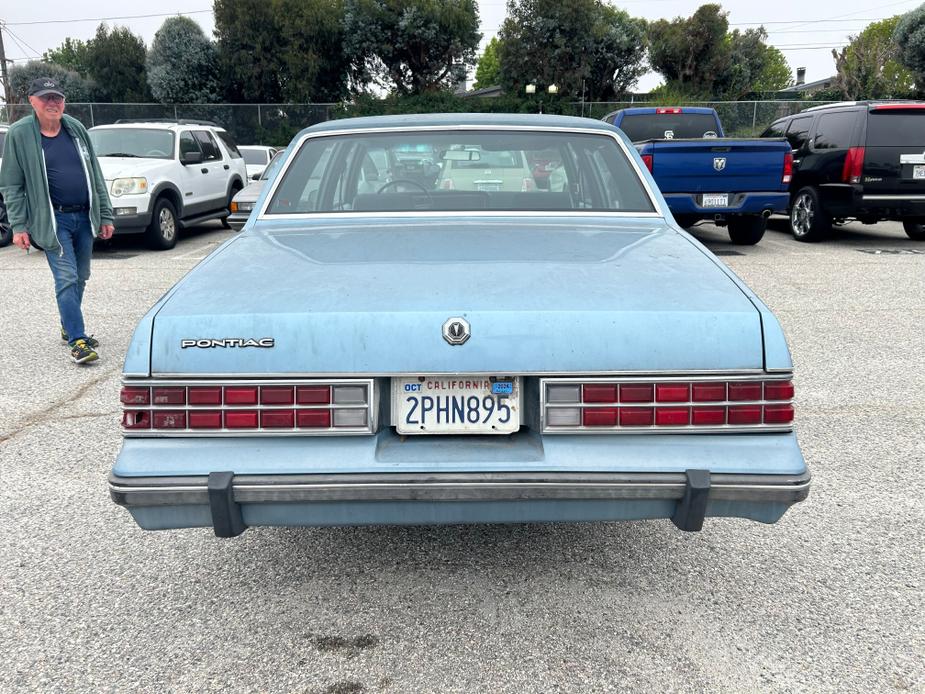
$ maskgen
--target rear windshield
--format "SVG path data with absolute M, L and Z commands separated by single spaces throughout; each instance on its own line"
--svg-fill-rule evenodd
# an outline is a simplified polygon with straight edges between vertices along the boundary
M 545 133 L 483 130 L 434 130 L 322 136 L 307 139 L 296 153 L 267 207 L 267 214 L 364 212 L 461 211 L 493 210 L 506 211 L 548 211 L 563 210 L 650 212 L 654 209 L 638 173 L 612 136 L 549 131 Z M 421 153 L 412 167 L 408 161 L 408 152 Z
M 242 148 L 241 147 L 240 152 L 244 160 L 246 165 L 263 165 L 267 163 L 267 150 L 257 150 Z
M 717 125 L 714 117 L 709 114 L 664 114 L 634 115 L 626 116 L 621 122 L 619 126 L 633 142 L 651 139 L 676 139 L 680 138 L 695 139 L 717 136 Z
M 868 122 L 867 145 L 871 147 L 884 146 L 900 146 L 925 147 L 925 109 L 907 111 L 897 110 L 871 111 Z

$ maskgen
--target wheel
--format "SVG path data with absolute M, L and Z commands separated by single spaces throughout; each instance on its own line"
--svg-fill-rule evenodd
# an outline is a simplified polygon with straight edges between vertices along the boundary
M 831 218 L 826 215 L 822 208 L 818 193 L 813 187 L 806 187 L 799 190 L 793 199 L 790 212 L 791 232 L 797 241 L 812 242 L 820 240 L 831 232 Z
M 176 246 L 179 225 L 176 210 L 172 202 L 167 197 L 160 197 L 155 203 L 151 221 L 145 234 L 147 245 L 154 250 L 167 250 Z
M 925 241 L 925 224 L 908 221 L 904 221 L 903 224 L 905 232 L 910 239 L 918 241 Z
M 745 215 L 741 216 L 730 217 L 728 221 L 728 233 L 733 244 L 740 245 L 754 245 L 758 243 L 764 235 L 768 221 L 763 216 L 757 215 Z
M 230 207 L 232 201 L 235 196 L 242 188 L 236 183 L 231 189 L 227 201 L 226 208 L 228 212 L 226 216 L 221 218 L 221 224 L 224 229 L 231 229 L 231 225 L 228 221 L 228 217 L 231 213 Z
M 686 229 L 694 226 L 699 220 L 699 218 L 695 216 L 680 214 L 682 215 L 675 215 L 675 220 L 679 226 Z

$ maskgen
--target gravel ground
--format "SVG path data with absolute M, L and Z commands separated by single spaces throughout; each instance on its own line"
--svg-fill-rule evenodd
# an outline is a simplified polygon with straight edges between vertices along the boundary
M 101 341 L 102 361 L 85 369 L 70 364 L 58 337 L 50 275 L 41 254 L 0 249 L 0 329 L 8 341 L 0 374 L 0 635 L 3 645 L 0 691 L 240 691 L 325 693 L 633 691 L 804 692 L 925 691 L 925 502 L 925 368 L 925 245 L 909 241 L 897 224 L 876 227 L 848 226 L 835 241 L 806 246 L 773 229 L 756 248 L 732 247 L 723 231 L 706 225 L 694 231 L 768 303 L 785 326 L 796 366 L 799 439 L 815 477 L 811 497 L 771 527 L 740 520 L 710 520 L 700 534 L 683 534 L 666 521 L 602 524 L 332 529 L 252 529 L 234 541 L 219 541 L 206 530 L 144 533 L 107 497 L 106 476 L 119 447 L 118 394 L 122 358 L 135 323 L 153 301 L 230 233 L 206 225 L 169 252 L 151 253 L 132 240 L 117 240 L 113 251 L 97 253 L 87 297 L 88 323 Z

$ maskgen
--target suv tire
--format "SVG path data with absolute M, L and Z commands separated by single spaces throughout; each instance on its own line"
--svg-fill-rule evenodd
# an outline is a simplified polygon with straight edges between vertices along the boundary
M 730 217 L 728 220 L 728 232 L 732 243 L 738 245 L 754 245 L 758 243 L 764 235 L 767 225 L 767 221 L 765 217 L 758 215 L 742 215 L 744 216 Z
M 918 241 L 925 241 L 925 224 L 908 221 L 904 221 L 903 224 L 905 232 L 910 239 Z
M 243 188 L 237 183 L 235 183 L 230 190 L 226 203 L 226 210 L 228 213 L 226 216 L 221 218 L 221 224 L 224 229 L 231 229 L 231 225 L 228 221 L 228 217 L 231 213 L 231 203 L 236 194 Z
M 823 210 L 817 190 L 812 187 L 804 187 L 797 192 L 793 198 L 790 211 L 790 222 L 792 234 L 796 240 L 806 242 L 814 242 L 824 239 L 831 231 L 831 219 Z
M 147 245 L 154 250 L 167 250 L 172 248 L 176 245 L 179 226 L 176 209 L 171 201 L 165 197 L 159 197 L 155 203 L 151 220 L 145 235 Z

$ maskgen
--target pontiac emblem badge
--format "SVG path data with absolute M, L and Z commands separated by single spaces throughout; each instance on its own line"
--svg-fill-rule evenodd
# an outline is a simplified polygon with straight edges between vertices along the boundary
M 444 339 L 451 345 L 461 345 L 469 339 L 470 335 L 470 325 L 467 320 L 461 317 L 451 317 L 443 324 L 442 331 Z
M 713 165 L 714 169 L 718 172 L 724 170 L 726 165 L 726 158 L 720 158 L 718 157 L 713 159 Z

